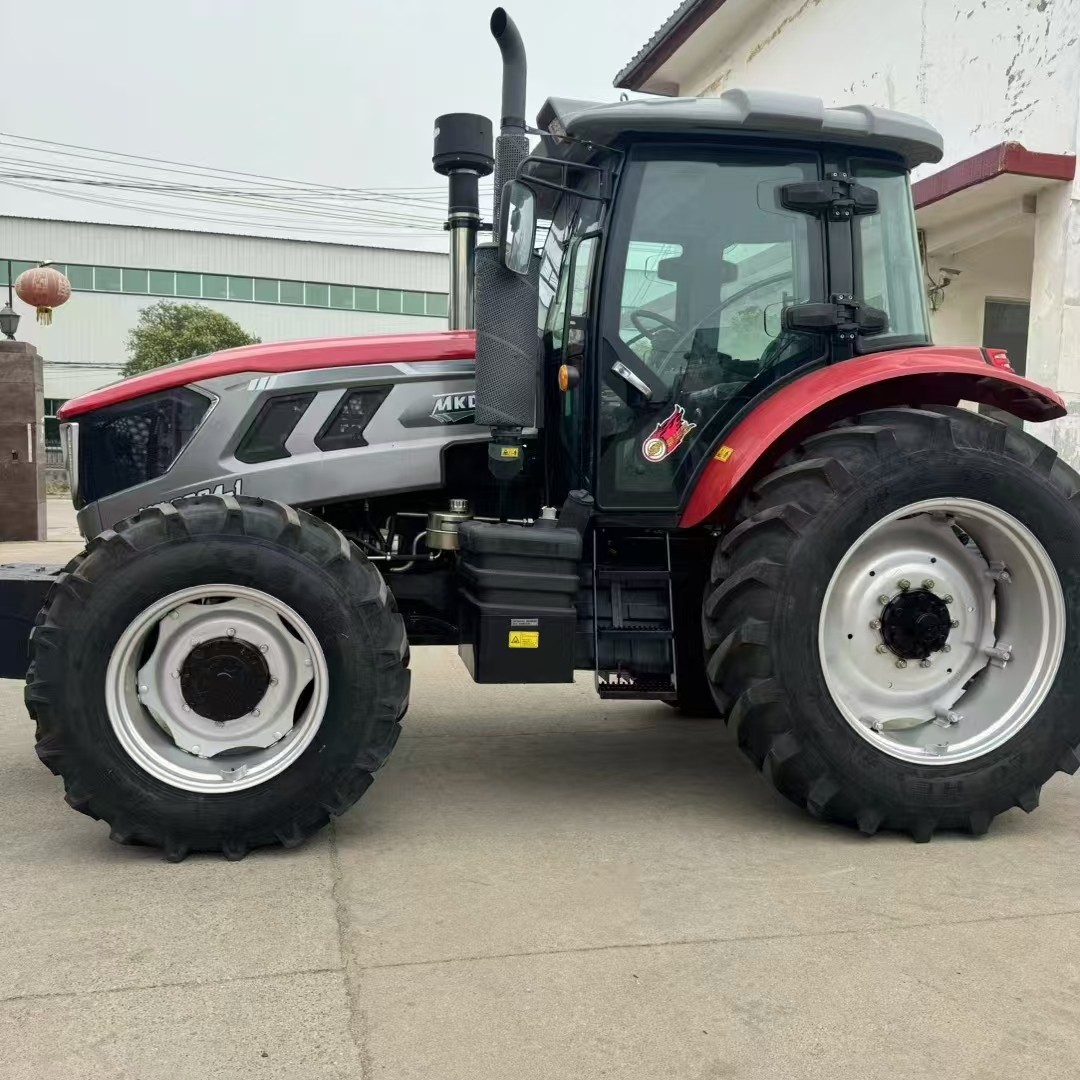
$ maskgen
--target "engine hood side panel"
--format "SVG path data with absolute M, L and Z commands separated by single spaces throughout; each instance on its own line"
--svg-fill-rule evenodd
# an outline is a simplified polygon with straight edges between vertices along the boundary
M 333 502 L 357 497 L 442 487 L 443 450 L 451 443 L 487 441 L 490 429 L 474 424 L 475 390 L 472 361 L 446 361 L 421 364 L 392 363 L 300 371 L 269 375 L 254 373 L 237 374 L 193 384 L 193 388 L 213 398 L 213 406 L 190 441 L 165 475 L 91 503 L 78 513 L 80 530 L 88 539 L 145 506 L 206 493 L 255 495 L 301 506 Z M 252 464 L 241 462 L 234 456 L 243 436 L 268 399 L 295 392 L 316 394 L 284 445 L 290 456 Z M 386 387 L 389 391 L 364 430 L 367 446 L 323 452 L 314 440 L 348 390 Z

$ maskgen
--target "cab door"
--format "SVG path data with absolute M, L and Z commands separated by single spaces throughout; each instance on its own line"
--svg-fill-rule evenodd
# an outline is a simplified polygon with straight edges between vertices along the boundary
M 677 509 L 699 463 L 722 431 L 758 393 L 791 370 L 824 360 L 827 345 L 819 336 L 779 331 L 782 307 L 825 298 L 821 223 L 780 205 L 783 185 L 819 177 L 818 156 L 799 150 L 772 152 L 693 147 L 644 147 L 634 151 L 624 175 L 606 254 L 597 358 L 596 445 L 598 503 L 604 509 Z

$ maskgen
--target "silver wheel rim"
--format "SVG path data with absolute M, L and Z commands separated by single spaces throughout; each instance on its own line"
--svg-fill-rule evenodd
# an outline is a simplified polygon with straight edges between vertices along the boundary
M 128 756 L 151 776 L 177 789 L 202 793 L 228 793 L 259 786 L 288 769 L 309 746 L 321 723 L 327 703 L 328 675 L 323 651 L 310 627 L 292 608 L 262 591 L 236 585 L 218 584 L 188 588 L 165 596 L 140 613 L 123 632 L 111 654 L 105 681 L 107 712 L 115 734 Z M 180 673 L 190 652 L 201 643 L 228 637 L 258 649 L 265 663 L 270 681 L 254 709 L 240 718 L 220 723 L 201 715 L 188 704 L 181 689 Z
M 981 757 L 1008 742 L 1030 721 L 1049 693 L 1061 664 L 1066 626 L 1064 596 L 1058 575 L 1042 544 L 1024 524 L 998 507 L 972 499 L 928 499 L 903 507 L 879 521 L 858 538 L 837 567 L 826 590 L 819 621 L 818 650 L 825 681 L 834 703 L 859 736 L 894 758 L 927 765 L 950 765 Z M 920 598 L 939 612 L 945 603 L 949 618 L 947 642 L 922 660 L 897 653 L 895 639 L 885 640 L 899 594 L 917 591 L 938 599 Z

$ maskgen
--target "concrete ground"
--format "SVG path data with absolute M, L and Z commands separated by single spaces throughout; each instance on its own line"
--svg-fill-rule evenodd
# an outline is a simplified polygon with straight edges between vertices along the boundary
M 722 725 L 681 720 L 661 705 L 600 703 L 588 682 L 551 688 L 477 687 L 448 648 L 415 651 L 414 703 L 396 753 L 358 807 L 301 849 L 259 851 L 238 864 L 205 855 L 170 866 L 153 851 L 110 844 L 105 827 L 67 809 L 59 783 L 37 762 L 17 683 L 0 683 L 0 1075 L 5 1080 L 248 1078 L 403 1080 L 741 1078 L 1074 1078 L 1080 1063 L 1080 784 L 1055 779 L 1032 817 L 1011 810 L 982 839 L 945 835 L 924 846 L 890 834 L 871 838 L 816 822 L 778 798 L 742 759 Z
M 777 797 L 741 757 L 722 725 L 681 720 L 662 705 L 600 703 L 587 676 L 574 686 L 523 688 L 473 686 L 451 649 L 415 652 L 413 704 L 397 751 L 359 806 L 301 849 L 259 851 L 238 864 L 200 855 L 174 867 L 150 850 L 112 845 L 105 827 L 66 808 L 60 783 L 37 762 L 19 683 L 0 682 L 0 1080 L 279 1078 L 291 1080 L 594 1080 L 761 1078 L 789 1080 L 1075 1078 L 1080 1063 L 1080 783 L 1055 778 L 1032 817 L 1011 810 L 982 839 L 944 835 L 928 845 L 822 825 Z M 28 559 L 62 563 L 79 545 L 55 541 Z M 50 533 L 65 526 L 50 504 Z

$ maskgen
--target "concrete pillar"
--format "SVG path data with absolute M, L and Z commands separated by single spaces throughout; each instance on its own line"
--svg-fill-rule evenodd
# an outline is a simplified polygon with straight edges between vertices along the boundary
M 47 539 L 45 481 L 43 361 L 33 346 L 25 342 L 0 340 L 0 541 L 17 540 L 38 541 Z
M 1039 192 L 1037 202 L 1027 364 L 1027 376 L 1058 391 L 1067 403 L 1069 415 L 1059 420 L 1026 426 L 1031 433 L 1052 445 L 1069 464 L 1080 470 L 1080 182 L 1056 184 Z

